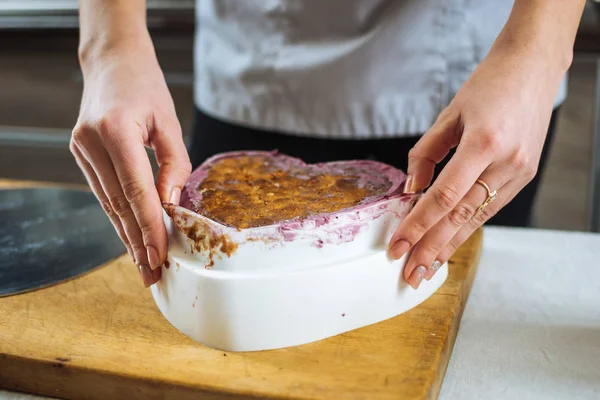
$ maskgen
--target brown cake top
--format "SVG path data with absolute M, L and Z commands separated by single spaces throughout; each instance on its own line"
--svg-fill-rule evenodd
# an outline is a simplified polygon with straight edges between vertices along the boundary
M 386 195 L 394 183 L 382 169 L 383 164 L 366 161 L 343 162 L 324 164 L 307 165 L 298 160 L 282 155 L 275 155 L 271 153 L 248 153 L 236 156 L 219 158 L 209 164 L 203 166 L 202 176 L 199 180 L 190 179 L 186 188 L 188 196 L 182 196 L 182 205 L 219 223 L 242 229 L 270 225 L 280 222 L 336 212 L 363 204 L 370 199 Z

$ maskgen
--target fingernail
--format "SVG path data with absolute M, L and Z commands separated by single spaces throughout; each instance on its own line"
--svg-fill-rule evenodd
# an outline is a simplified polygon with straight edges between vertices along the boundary
M 390 250 L 390 254 L 393 259 L 397 260 L 401 258 L 409 249 L 411 244 L 407 241 L 402 239 L 393 244 Z
M 405 183 L 404 192 L 405 193 L 409 194 L 414 192 L 413 187 L 412 189 L 413 177 L 410 175 L 408 175 L 408 176 Z
M 156 283 L 161 279 L 162 275 L 162 268 L 158 268 L 153 271 L 152 270 L 153 278 L 153 283 Z
M 434 276 L 437 271 L 441 266 L 441 262 L 439 260 L 435 260 L 431 266 L 429 267 L 427 272 L 425 276 L 425 279 L 428 281 Z
M 156 269 L 161 265 L 158 252 L 154 246 L 152 245 L 148 245 L 147 248 L 147 254 L 148 260 L 150 264 L 151 269 L 154 270 Z
M 171 192 L 170 201 L 173 204 L 178 205 L 180 200 L 181 190 L 179 187 L 174 187 Z
M 419 286 L 424 277 L 427 270 L 424 266 L 418 266 L 412 273 L 409 278 L 408 283 L 416 290 Z
M 140 265 L 139 268 L 140 273 L 142 277 L 143 282 L 146 288 L 147 287 L 148 287 L 155 283 L 153 272 L 147 265 Z

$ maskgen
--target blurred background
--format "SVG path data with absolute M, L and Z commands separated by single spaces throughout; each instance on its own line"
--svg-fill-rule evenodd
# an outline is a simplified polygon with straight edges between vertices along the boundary
M 77 57 L 77 0 L 0 0 L 0 178 L 80 183 L 86 182 L 68 149 L 69 136 L 77 118 L 82 86 Z M 537 227 L 566 230 L 600 231 L 600 1 L 589 0 L 579 30 L 574 61 L 570 71 L 568 96 L 559 119 L 557 133 L 536 205 L 535 215 Z M 184 135 L 190 131 L 193 115 L 193 60 L 194 0 L 148 0 L 148 23 L 159 59 L 175 102 Z

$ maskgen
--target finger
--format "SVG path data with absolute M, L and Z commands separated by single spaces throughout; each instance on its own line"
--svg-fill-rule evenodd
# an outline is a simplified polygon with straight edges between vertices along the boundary
M 140 230 L 143 244 L 146 250 L 147 258 L 151 269 L 155 270 L 163 264 L 166 258 L 167 248 L 167 237 L 163 219 L 161 202 L 154 184 L 153 174 L 150 162 L 143 143 L 143 135 L 139 126 L 130 127 L 125 124 L 105 127 L 101 138 L 111 160 L 124 195 L 134 215 Z
M 487 206 L 480 212 L 474 215 L 474 217 L 467 223 L 463 227 L 440 252 L 437 258 L 441 263 L 446 263 L 455 252 L 475 231 L 496 214 L 514 198 L 525 185 L 526 183 L 520 180 L 516 180 L 509 183 L 498 191 L 498 198 Z
M 453 238 L 475 215 L 478 209 L 488 198 L 488 190 L 482 185 L 476 182 L 461 201 L 450 212 L 422 237 L 420 241 L 415 245 L 407 262 L 405 267 L 404 274 L 407 281 L 414 281 L 411 277 L 413 270 L 419 266 L 424 266 L 427 270 L 423 278 L 427 280 L 431 279 L 441 264 L 436 262 L 437 257 L 441 251 Z M 486 183 L 492 189 L 499 188 L 498 191 L 504 193 L 502 187 L 507 184 L 512 177 L 504 173 L 502 169 L 492 166 L 483 173 L 479 179 Z M 417 286 L 421 282 L 415 282 Z
M 151 268 L 147 250 L 145 246 L 140 228 L 133 212 L 124 194 L 117 176 L 113 167 L 109 156 L 103 148 L 99 147 L 103 152 L 96 152 L 96 159 L 102 161 L 98 163 L 102 167 L 98 167 L 99 175 L 113 209 L 122 221 L 127 236 L 130 240 L 132 250 L 135 256 L 136 263 L 144 284 L 147 287 L 159 281 Z
M 107 200 L 104 204 L 109 211 L 111 215 L 115 215 L 122 227 L 141 276 L 144 284 L 147 287 L 158 281 L 149 266 L 146 253 L 143 244 L 141 233 L 134 215 L 123 193 L 110 159 L 94 129 L 78 130 L 74 137 L 74 143 L 83 159 L 93 170 L 101 189 L 106 196 Z
M 459 142 L 460 137 L 458 133 L 458 128 L 459 118 L 452 113 L 451 109 L 447 108 L 440 115 L 434 124 L 423 136 L 409 152 L 407 173 L 408 175 L 405 188 L 405 192 L 412 193 L 423 190 L 429 186 L 433 178 L 436 164 L 442 161 L 448 154 Z
M 134 254 L 120 219 L 118 215 L 114 211 L 91 165 L 87 161 L 76 144 L 73 141 L 70 148 L 78 165 L 82 171 L 93 192 L 99 201 L 114 227 L 119 237 L 124 244 L 129 254 L 136 263 Z
M 461 143 L 454 155 L 442 171 L 432 186 L 417 203 L 413 209 L 401 223 L 390 241 L 390 253 L 393 259 L 399 259 L 413 246 L 437 223 L 454 208 L 470 189 L 481 174 L 490 164 L 490 156 L 473 145 Z
M 118 216 L 121 222 L 129 242 L 132 248 L 137 263 L 141 265 L 149 265 L 144 244 L 139 226 L 134 214 L 124 194 L 120 183 L 113 166 L 110 157 L 102 145 L 101 140 L 94 131 L 90 131 L 86 134 L 84 139 L 79 139 L 83 144 L 79 147 L 82 154 L 95 171 L 103 190 L 107 196 L 112 212 Z
M 174 204 L 179 204 L 181 191 L 191 172 L 191 165 L 188 153 L 182 138 L 181 128 L 178 122 L 171 123 L 167 123 L 157 120 L 154 125 L 154 131 L 150 139 L 152 147 L 154 148 L 156 157 L 159 167 L 158 177 L 156 186 L 160 197 L 162 201 Z

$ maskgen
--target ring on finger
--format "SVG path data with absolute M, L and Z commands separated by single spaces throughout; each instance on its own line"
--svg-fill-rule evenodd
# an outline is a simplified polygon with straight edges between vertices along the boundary
M 477 214 L 481 212 L 488 205 L 497 198 L 498 192 L 497 194 L 497 189 L 492 191 L 488 185 L 487 185 L 483 180 L 479 179 L 475 182 L 483 186 L 486 190 L 488 195 L 484 202 L 477 208 L 476 212 Z

